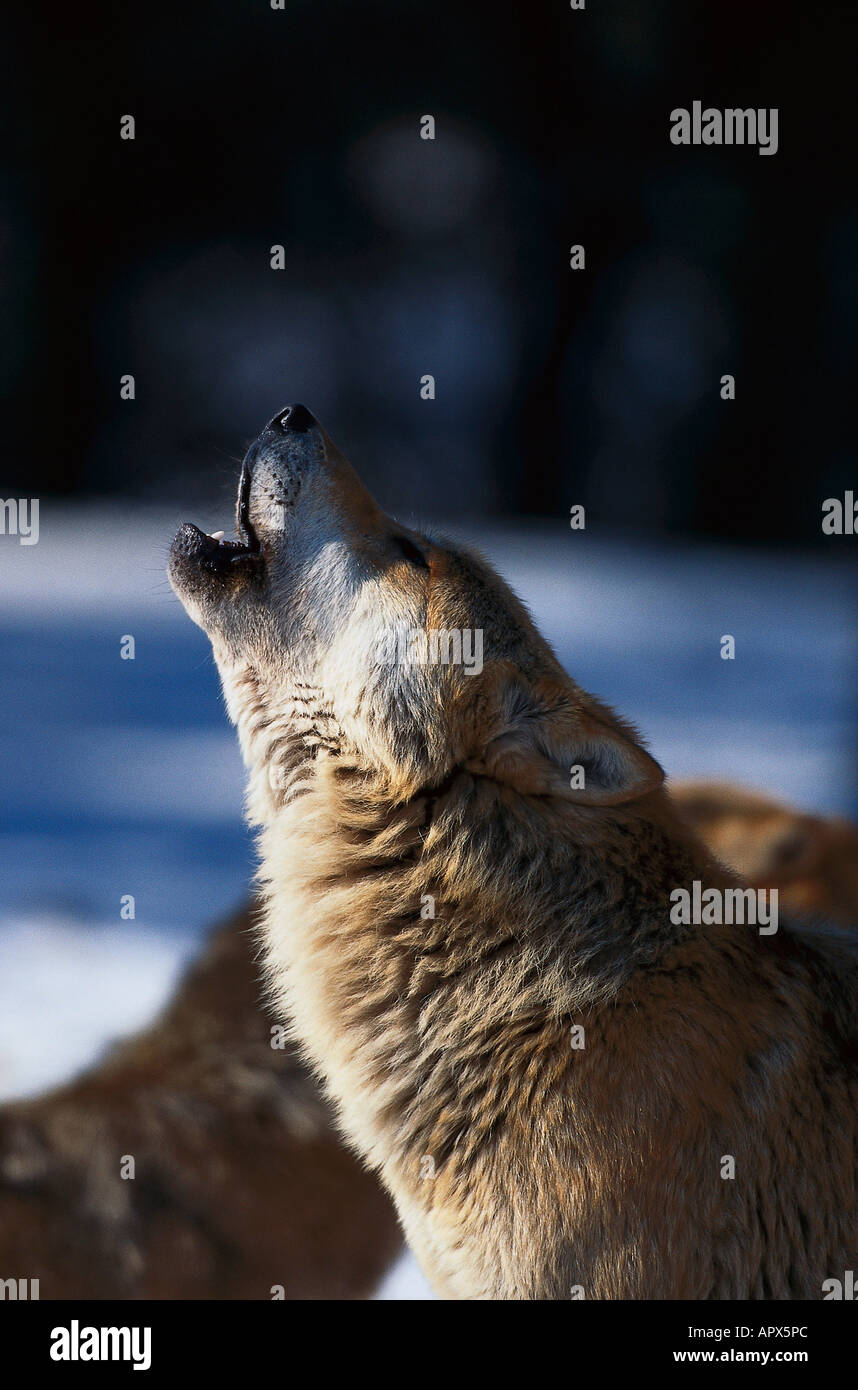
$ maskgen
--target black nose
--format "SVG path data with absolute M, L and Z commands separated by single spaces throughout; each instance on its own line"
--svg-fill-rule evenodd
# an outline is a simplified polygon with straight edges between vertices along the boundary
M 281 429 L 288 432 L 301 433 L 306 432 L 317 423 L 313 415 L 303 404 L 296 403 L 286 407 L 279 412 L 269 424 L 270 429 Z

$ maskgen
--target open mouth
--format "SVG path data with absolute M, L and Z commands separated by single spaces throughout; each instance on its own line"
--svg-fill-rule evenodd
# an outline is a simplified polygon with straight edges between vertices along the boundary
M 190 522 L 182 524 L 174 545 L 185 559 L 193 560 L 200 568 L 225 576 L 237 566 L 258 563 L 261 559 L 261 546 L 249 516 L 249 507 L 252 470 L 246 458 L 240 475 L 236 505 L 236 522 L 237 540 L 227 540 L 223 531 L 207 534 Z

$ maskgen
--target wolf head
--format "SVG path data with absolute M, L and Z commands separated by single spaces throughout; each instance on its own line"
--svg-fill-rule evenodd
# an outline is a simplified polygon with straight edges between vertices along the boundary
M 383 512 L 311 412 L 297 404 L 281 409 L 249 449 L 241 470 L 236 508 L 237 542 L 213 538 L 186 522 L 170 548 L 169 579 L 192 619 L 209 634 L 231 717 L 237 723 L 245 758 L 253 767 L 266 762 L 288 784 L 299 748 L 307 758 L 324 749 L 380 776 L 395 801 L 439 785 L 460 766 L 525 795 L 559 797 L 584 804 L 611 805 L 636 799 L 660 786 L 664 774 L 625 724 L 571 681 L 515 596 L 483 560 L 460 546 L 404 528 Z

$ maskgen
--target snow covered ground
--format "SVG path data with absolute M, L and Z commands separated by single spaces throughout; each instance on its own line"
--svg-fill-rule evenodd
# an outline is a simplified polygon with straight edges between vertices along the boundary
M 252 870 L 253 848 L 241 821 L 242 771 L 233 733 L 225 719 L 207 641 L 182 612 L 164 577 L 167 546 L 181 516 L 135 509 L 133 527 L 124 508 L 59 509 L 43 503 L 39 544 L 26 547 L 0 536 L 0 751 L 5 787 L 0 859 L 0 1096 L 24 1095 L 64 1078 L 92 1059 L 110 1041 L 143 1025 L 156 1012 L 205 929 L 243 899 Z M 468 528 L 461 534 L 488 555 L 526 601 L 572 676 L 633 719 L 670 775 L 721 775 L 770 789 L 811 808 L 858 813 L 855 777 L 855 662 L 858 609 L 855 578 L 843 564 L 819 559 L 759 556 L 702 547 L 644 547 L 570 531 L 562 523 L 509 529 Z M 381 1297 L 426 1297 L 428 1290 L 407 1256 L 382 1285 Z M 736 660 L 720 659 L 720 638 L 736 637 Z M 135 897 L 135 920 L 120 919 L 121 899 Z M 135 660 L 120 659 L 121 638 L 135 639 Z M 225 522 L 214 514 L 195 518 L 211 527 Z

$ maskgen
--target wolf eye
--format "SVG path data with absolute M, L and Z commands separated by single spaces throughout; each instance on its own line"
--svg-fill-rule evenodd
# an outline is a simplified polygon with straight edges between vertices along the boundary
M 394 542 L 400 549 L 403 555 L 409 562 L 424 568 L 430 568 L 423 553 L 408 537 L 402 536 L 393 537 Z

